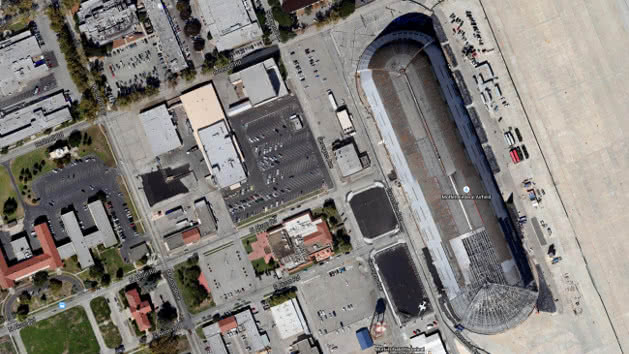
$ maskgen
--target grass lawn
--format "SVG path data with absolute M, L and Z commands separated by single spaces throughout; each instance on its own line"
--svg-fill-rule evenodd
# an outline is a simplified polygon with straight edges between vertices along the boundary
M 248 254 L 252 252 L 253 251 L 251 246 L 250 244 L 255 242 L 256 240 L 257 242 L 257 237 L 254 233 L 254 235 L 247 236 L 243 238 L 242 237 L 242 242 L 247 253 Z
M 110 320 L 111 309 L 108 304 L 106 299 L 102 296 L 101 296 L 94 299 L 90 302 L 90 306 L 97 322 L 101 323 Z
M 130 210 L 138 232 L 142 234 L 144 233 L 144 229 L 141 221 L 139 220 L 135 205 L 135 204 L 131 198 L 127 188 L 127 186 L 122 177 L 118 176 L 117 175 L 116 180 L 122 193 L 123 193 L 125 202 Z
M 10 337 L 11 336 L 4 336 L 0 338 L 0 354 L 17 354 L 17 352 L 14 347 L 13 343 Z
M 114 349 L 122 343 L 122 339 L 119 331 L 117 327 L 110 321 L 108 323 L 99 325 L 100 330 L 104 340 L 105 344 L 108 348 Z
M 89 127 L 85 132 L 92 138 L 92 145 L 81 145 L 79 148 L 79 156 L 83 157 L 89 155 L 94 155 L 104 162 L 107 166 L 111 167 L 115 167 L 116 163 L 114 158 L 110 147 L 106 137 L 103 132 L 100 125 Z
M 0 214 L 6 200 L 10 197 L 14 198 L 18 203 L 18 211 L 6 216 L 8 220 L 17 219 L 23 217 L 24 212 L 22 206 L 21 206 L 17 197 L 17 192 L 14 188 L 11 181 L 9 173 L 4 166 L 0 166 Z
M 81 268 L 79 264 L 78 259 L 76 255 L 75 255 L 71 257 L 64 260 L 63 259 L 64 267 L 63 265 L 63 270 L 69 273 L 75 274 L 81 272 Z
M 60 290 L 55 293 L 51 290 L 49 288 L 44 290 L 43 292 L 35 296 L 32 296 L 29 306 L 30 313 L 34 313 L 43 307 L 53 304 L 68 296 L 72 295 L 72 283 L 64 281 Z M 19 304 L 16 300 L 12 307 L 12 311 L 16 313 Z M 41 295 L 45 295 L 44 299 Z
M 24 191 L 27 193 L 23 196 L 27 199 L 28 194 L 31 194 L 31 199 L 35 198 L 30 189 L 32 184 L 37 178 L 37 177 L 45 174 L 57 167 L 49 158 L 45 146 L 20 156 L 11 162 L 11 172 L 16 180 L 20 191 Z M 33 174 L 33 179 L 29 181 L 20 181 L 19 177 L 22 169 L 29 169 Z M 46 161 L 41 171 L 34 175 L 33 167 L 35 163 L 39 163 L 42 161 Z
M 125 275 L 130 272 L 135 270 L 135 267 L 133 265 L 125 263 L 121 257 L 119 250 L 116 248 L 110 248 L 100 252 L 100 257 L 105 267 L 105 271 L 114 279 L 118 268 L 122 268 Z
M 91 354 L 100 352 L 100 348 L 90 324 L 85 311 L 82 307 L 75 307 L 62 313 L 38 322 L 31 326 L 23 328 L 20 332 L 22 339 L 29 354 L 68 353 L 78 354 L 82 353 Z
M 264 258 L 259 258 L 252 261 L 251 262 L 255 270 L 259 273 L 263 273 L 268 270 L 269 271 L 273 271 L 274 267 L 266 263 L 265 264 Z

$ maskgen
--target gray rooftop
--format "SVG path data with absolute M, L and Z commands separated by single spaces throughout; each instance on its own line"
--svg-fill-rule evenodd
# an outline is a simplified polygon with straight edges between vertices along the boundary
M 209 353 L 216 354 L 228 354 L 225 344 L 223 340 L 218 322 L 217 322 L 210 325 L 203 327 L 202 330 L 208 342 L 208 346 L 211 348 Z
M 258 23 L 256 15 L 250 0 L 234 0 L 230 1 L 218 0 L 198 1 L 200 8 L 200 18 L 203 25 L 208 28 L 212 35 L 216 40 L 216 46 L 218 51 L 230 50 L 260 39 L 263 33 Z
M 26 237 L 23 237 L 12 241 L 11 244 L 12 250 L 16 260 L 19 261 L 32 257 L 32 251 L 30 245 L 29 245 Z
M 106 248 L 110 247 L 118 243 L 117 239 L 111 226 L 110 221 L 105 211 L 102 201 L 97 200 L 87 205 L 89 210 L 93 219 L 94 219 L 95 224 L 102 235 L 102 239 L 103 243 Z
M 65 229 L 70 238 L 78 256 L 78 260 L 80 264 L 82 269 L 90 267 L 94 264 L 94 260 L 84 239 L 84 236 L 78 223 L 75 213 L 71 211 L 62 215 L 61 218 Z
M 260 352 L 264 350 L 269 343 L 268 337 L 260 334 L 252 314 L 250 310 L 246 310 L 235 315 L 235 316 L 238 327 L 239 334 L 245 334 L 247 338 L 247 342 L 250 348 L 250 352 Z
M 203 129 L 199 130 L 198 134 L 211 166 L 211 172 L 217 184 L 222 188 L 231 186 L 240 182 L 247 178 L 240 157 L 232 140 L 231 135 L 224 120 Z
M 0 71 L 3 75 L 0 79 L 0 97 L 4 97 L 12 95 L 22 90 L 26 83 L 42 77 L 48 73 L 48 66 L 44 63 L 36 66 L 37 62 L 42 59 L 42 51 L 35 37 L 28 31 L 26 31 L 0 42 Z
M 125 1 L 119 0 L 112 0 L 108 1 L 98 0 L 90 0 L 82 2 L 79 10 L 76 14 L 79 20 L 79 29 L 81 33 L 85 34 L 88 39 L 101 46 L 127 35 L 134 33 L 139 22 L 136 13 L 136 9 L 135 5 L 127 5 Z
M 333 150 L 338 165 L 341 171 L 342 176 L 345 177 L 349 176 L 362 170 L 363 168 L 354 144 L 350 143 L 338 148 Z
M 185 69 L 188 67 L 187 63 L 182 51 L 177 37 L 173 30 L 169 17 L 161 1 L 157 0 L 145 0 L 144 3 L 147 13 L 156 32 L 159 38 L 160 47 L 163 53 L 165 61 L 171 71 L 175 73 Z
M 275 98 L 285 96 L 288 92 L 279 72 L 279 70 L 273 58 L 269 58 L 263 62 L 244 69 L 236 73 L 232 74 L 229 78 L 232 83 L 235 84 L 241 81 L 244 87 L 244 90 L 252 105 L 255 106 Z
M 146 254 L 148 253 L 148 248 L 145 242 L 142 242 L 138 244 L 133 246 L 129 249 L 129 260 L 132 262 L 138 261 L 141 258 Z
M 176 249 L 185 245 L 182 234 L 181 232 L 177 232 L 173 234 L 164 238 L 164 242 L 170 252 Z
M 66 101 L 62 92 L 8 113 L 0 111 L 0 146 L 8 146 L 38 133 L 46 129 L 54 127 L 72 119 L 69 109 L 69 105 Z
M 200 227 L 200 232 L 202 237 L 217 230 L 217 225 L 209 205 L 204 197 L 194 203 L 195 208 L 197 215 L 199 219 Z
M 158 156 L 168 152 L 181 146 L 181 142 L 177 133 L 169 112 L 165 104 L 164 104 L 144 112 L 140 113 L 139 117 L 152 149 L 154 156 Z

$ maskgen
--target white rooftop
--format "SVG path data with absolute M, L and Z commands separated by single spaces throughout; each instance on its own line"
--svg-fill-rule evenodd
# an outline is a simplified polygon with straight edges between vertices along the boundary
M 350 143 L 343 146 L 337 149 L 333 150 L 338 165 L 341 171 L 342 176 L 345 177 L 349 176 L 362 170 L 362 165 L 354 144 Z
M 286 339 L 299 334 L 306 332 L 306 326 L 299 306 L 296 299 L 292 299 L 276 306 L 271 307 L 272 316 L 278 330 L 279 334 L 282 339 Z
M 263 33 L 259 25 L 252 5 L 250 0 L 206 0 L 198 2 L 200 10 L 200 18 L 203 25 L 208 28 L 214 39 L 216 39 L 216 47 L 218 51 L 230 50 L 244 45 L 261 38 Z
M 35 66 L 42 58 L 42 51 L 35 37 L 28 31 L 26 31 L 0 42 L 0 72 L 3 74 L 0 78 L 0 97 L 4 97 L 9 96 L 21 91 L 28 82 L 33 81 L 42 77 L 48 73 L 48 66 L 44 63 Z
M 426 336 L 426 334 L 422 334 L 414 337 L 410 339 L 410 346 L 413 348 L 424 349 L 423 353 L 430 354 L 447 354 L 438 332 L 436 332 L 429 336 Z
M 152 149 L 154 156 L 158 156 L 166 153 L 181 146 L 181 142 L 178 135 L 175 127 L 172 121 L 171 116 L 165 104 L 164 104 L 144 112 L 140 113 L 139 117 Z
M 288 93 L 278 68 L 273 58 L 269 58 L 263 62 L 246 68 L 229 76 L 230 82 L 235 83 L 242 82 L 245 93 L 253 106 L 256 106 L 272 99 L 284 96 Z
M 88 39 L 99 45 L 104 45 L 114 40 L 133 33 L 139 21 L 136 15 L 136 9 L 135 5 L 131 5 L 127 6 L 125 1 L 117 0 L 104 1 L 102 0 L 89 0 L 82 3 L 77 14 L 80 23 L 79 28 L 81 33 L 85 34 Z
M 198 135 L 211 167 L 211 172 L 217 183 L 221 188 L 232 186 L 246 179 L 247 178 L 240 157 L 225 121 L 221 121 L 198 131 Z
M 25 236 L 11 242 L 11 246 L 13 250 L 13 253 L 18 262 L 28 258 L 32 257 L 32 251 Z
M 284 221 L 283 225 L 284 229 L 291 238 L 300 237 L 304 237 L 311 234 L 317 232 L 317 225 L 312 219 L 310 213 L 305 213 L 302 215 L 286 221 Z
M 101 234 L 103 245 L 107 248 L 112 246 L 118 243 L 117 239 L 111 226 L 110 220 L 109 219 L 104 208 L 102 201 L 97 200 L 87 205 L 95 224 L 97 227 Z

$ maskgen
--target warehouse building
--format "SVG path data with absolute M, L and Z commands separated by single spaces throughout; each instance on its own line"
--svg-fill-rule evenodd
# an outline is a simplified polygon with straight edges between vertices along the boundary
M 29 104 L 15 110 L 5 112 L 0 109 L 0 147 L 8 146 L 30 137 L 47 129 L 55 127 L 72 119 L 69 108 L 69 103 L 67 102 L 63 93 L 61 91 L 57 94 Z
M 154 156 L 156 157 L 171 151 L 181 146 L 181 141 L 178 135 L 170 113 L 165 104 L 163 104 L 140 113 L 139 117 L 151 147 Z
M 271 307 L 272 316 L 279 334 L 280 338 L 285 339 L 293 337 L 303 333 L 309 334 L 309 329 L 297 299 L 294 298 L 279 305 Z
M 284 96 L 289 93 L 284 83 L 277 65 L 273 58 L 269 58 L 263 62 L 246 68 L 229 76 L 229 79 L 233 86 L 239 99 L 237 103 L 230 108 L 228 115 L 232 116 L 253 107 L 258 106 Z
M 231 1 L 217 0 L 197 1 L 200 11 L 200 18 L 203 25 L 208 28 L 211 34 L 216 41 L 216 48 L 219 52 L 238 48 L 254 42 L 261 42 L 263 33 L 250 0 L 235 0 Z
M 225 121 L 223 120 L 199 131 L 199 135 L 205 154 L 209 159 L 209 164 L 213 179 L 220 188 L 233 187 L 237 187 L 247 178 L 241 158 L 237 147 L 237 143 L 233 137 Z
M 0 97 L 7 97 L 19 92 L 23 89 L 26 84 L 35 80 L 39 79 L 48 74 L 48 67 L 45 61 L 40 47 L 36 37 L 32 35 L 30 31 L 26 31 L 7 39 L 0 41 L 0 71 L 3 75 L 0 79 Z

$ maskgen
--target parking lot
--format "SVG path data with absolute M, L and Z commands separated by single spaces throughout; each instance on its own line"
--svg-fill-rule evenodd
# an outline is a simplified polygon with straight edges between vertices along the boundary
M 246 253 L 239 247 L 235 246 L 232 242 L 228 244 L 206 252 L 202 254 L 201 262 L 208 284 L 212 291 L 212 295 L 214 300 L 217 305 L 231 301 L 240 296 L 245 292 L 250 290 L 256 285 L 256 281 L 253 268 L 248 260 Z
M 158 38 L 155 35 L 139 39 L 132 43 L 112 50 L 111 56 L 105 57 L 104 65 L 105 75 L 110 86 L 116 95 L 122 91 L 127 87 L 138 86 L 145 86 L 147 78 L 153 78 L 163 81 L 165 81 L 167 68 L 163 55 L 159 50 Z
M 367 317 L 371 318 L 374 313 L 377 301 L 380 297 L 379 291 L 369 268 L 365 262 L 354 261 L 319 276 L 299 286 L 300 299 L 313 333 L 322 336 L 334 332 L 342 332 L 344 328 Z M 324 296 L 333 292 L 334 296 Z
M 83 229 L 89 229 L 94 223 L 87 208 L 88 199 L 93 199 L 99 191 L 104 193 L 107 201 L 105 205 L 112 221 L 112 227 L 120 240 L 123 241 L 122 255 L 125 261 L 128 257 L 128 247 L 138 243 L 142 236 L 136 230 L 129 208 L 125 203 L 124 197 L 116 180 L 117 170 L 106 166 L 96 158 L 85 158 L 61 170 L 57 169 L 38 179 L 33 186 L 33 190 L 42 202 L 36 206 L 29 206 L 25 204 L 26 211 L 25 224 L 26 229 L 30 234 L 34 220 L 42 216 L 47 216 L 54 238 L 59 241 L 69 237 L 61 226 L 60 220 L 61 210 L 72 206 L 76 212 Z
M 230 119 L 232 125 L 244 156 L 249 174 L 247 182 L 236 192 L 226 192 L 224 197 L 232 219 L 236 223 L 323 188 L 330 188 L 332 184 L 327 169 L 308 125 L 303 116 L 303 112 L 296 98 L 292 96 L 286 96 L 266 105 L 252 109 Z

